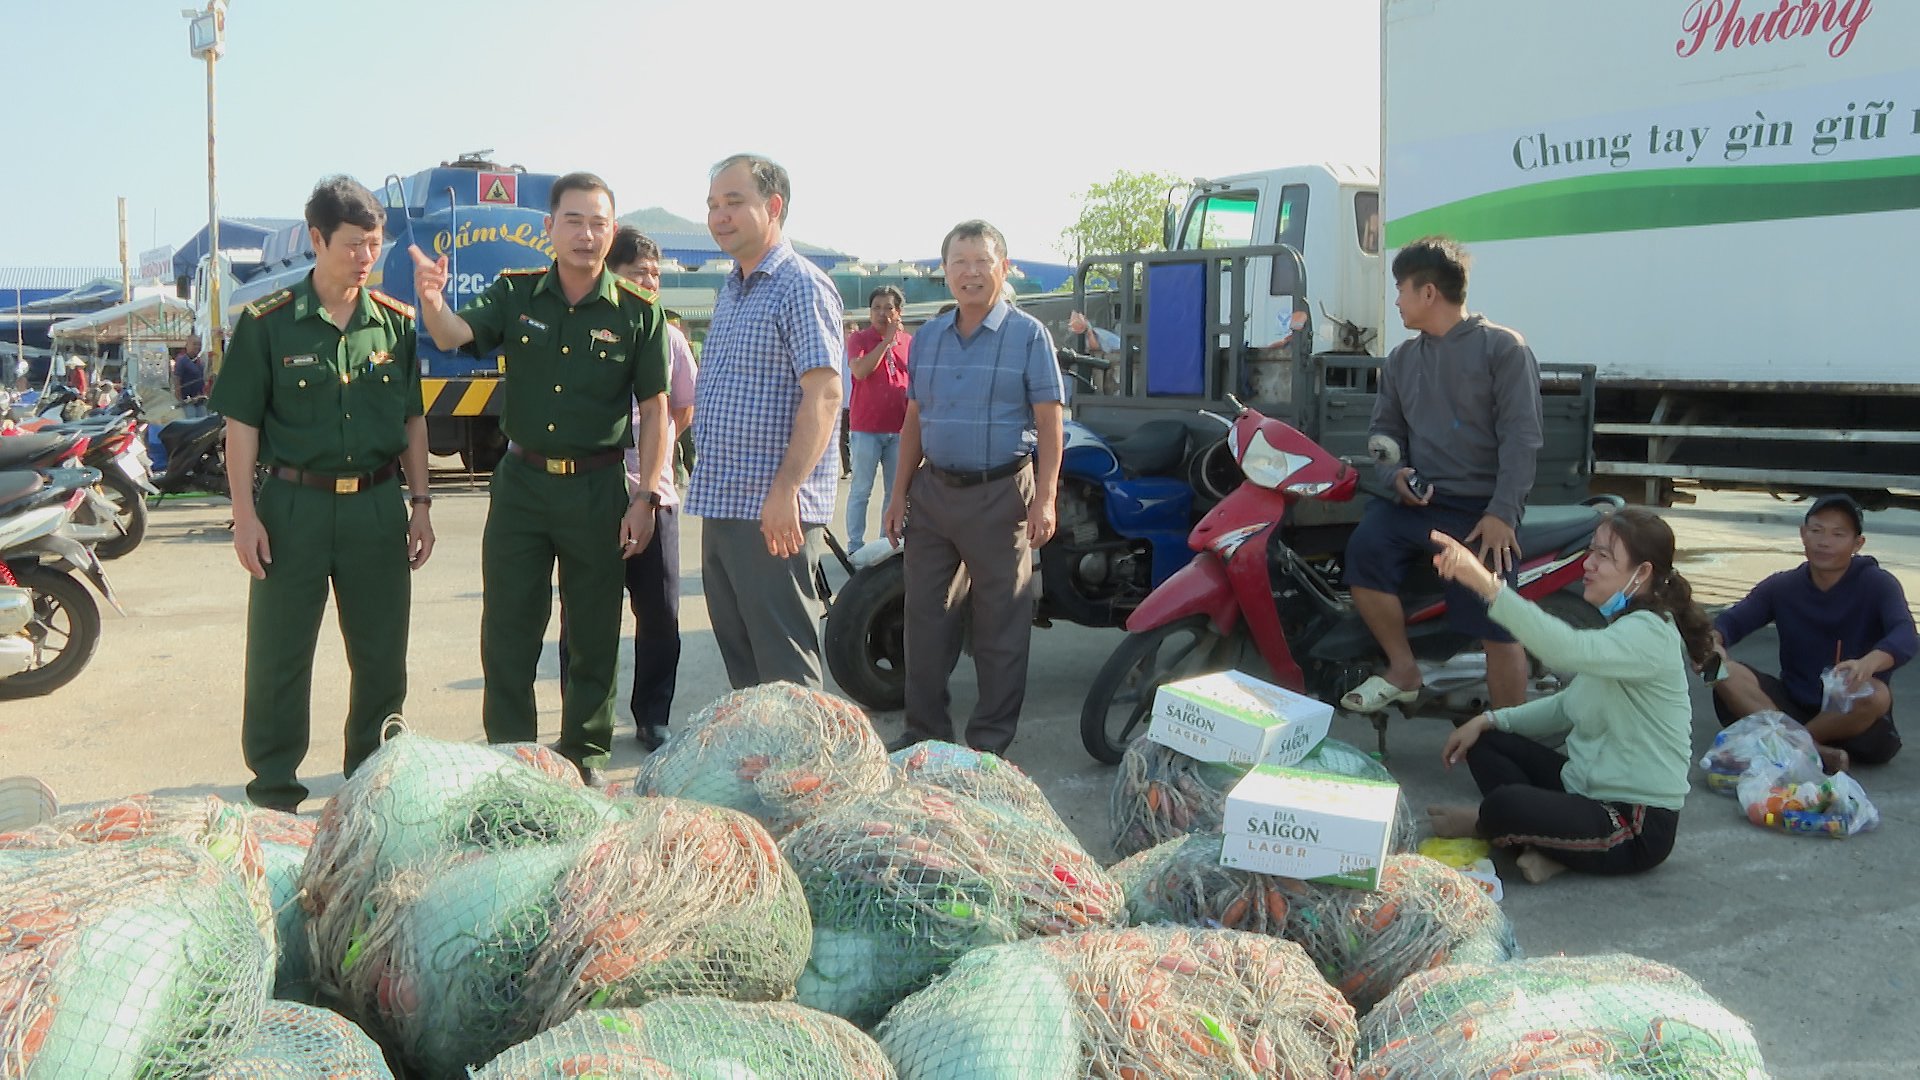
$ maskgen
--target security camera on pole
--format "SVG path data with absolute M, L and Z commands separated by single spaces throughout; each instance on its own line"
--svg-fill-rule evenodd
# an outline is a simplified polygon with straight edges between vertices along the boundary
M 190 20 L 189 47 L 191 56 L 205 61 L 207 81 L 207 181 L 209 225 L 207 249 L 212 270 L 208 275 L 208 311 L 213 321 L 205 344 L 208 374 L 213 375 L 219 369 L 224 348 L 222 333 L 219 262 L 219 219 L 217 205 L 215 62 L 225 53 L 224 34 L 227 3 L 223 0 L 209 0 L 205 9 L 182 9 L 181 15 Z

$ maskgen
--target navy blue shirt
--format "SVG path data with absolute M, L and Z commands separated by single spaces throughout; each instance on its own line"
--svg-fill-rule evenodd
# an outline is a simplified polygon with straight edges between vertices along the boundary
M 1715 618 L 1715 626 L 1729 647 L 1771 622 L 1776 626 L 1780 645 L 1780 677 L 1790 696 L 1798 703 L 1813 706 L 1822 700 L 1820 672 L 1833 664 L 1836 642 L 1843 659 L 1856 659 L 1877 648 L 1893 657 L 1895 668 L 1913 658 L 1920 643 L 1900 581 L 1869 556 L 1855 556 L 1840 580 L 1824 592 L 1814 584 L 1808 564 L 1768 576 L 1745 597 Z M 1876 676 L 1884 682 L 1891 669 Z
M 205 393 L 204 366 L 199 356 L 181 352 L 174 362 L 175 376 L 179 384 L 179 394 L 181 399 L 191 399 Z

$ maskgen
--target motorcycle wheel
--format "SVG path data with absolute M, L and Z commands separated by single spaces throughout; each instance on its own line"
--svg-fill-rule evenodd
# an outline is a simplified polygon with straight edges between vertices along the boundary
M 87 666 L 98 647 L 101 625 L 99 609 L 89 591 L 69 573 L 38 565 L 16 567 L 14 574 L 19 586 L 33 593 L 34 618 L 21 633 L 35 641 L 39 653 L 34 667 L 0 681 L 0 697 L 13 698 L 46 695 L 72 681 Z
M 894 557 L 856 573 L 842 588 L 828 609 L 822 647 L 827 665 L 837 684 L 847 695 L 871 711 L 901 710 L 905 703 L 905 589 L 904 558 Z
M 116 519 L 124 534 L 95 544 L 96 554 L 103 560 L 117 559 L 133 551 L 142 541 L 147 526 L 148 512 L 143 492 L 115 466 L 103 470 L 102 482 L 106 495 L 116 506 Z
M 1230 648 L 1235 642 L 1213 631 L 1206 615 L 1195 615 L 1146 631 L 1128 634 L 1094 678 L 1083 707 L 1080 730 L 1084 746 L 1095 759 L 1106 764 L 1119 764 L 1131 739 L 1145 732 L 1158 688 L 1169 681 L 1222 670 L 1232 666 Z

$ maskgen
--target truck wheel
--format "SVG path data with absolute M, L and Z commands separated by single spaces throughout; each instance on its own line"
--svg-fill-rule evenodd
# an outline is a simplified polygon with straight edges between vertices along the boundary
M 1149 630 L 1127 635 L 1094 678 L 1082 709 L 1081 734 L 1084 746 L 1095 759 L 1106 764 L 1119 764 L 1128 743 L 1146 730 L 1158 688 L 1166 682 L 1230 668 L 1234 641 L 1212 630 L 1207 615 L 1195 615 Z
M 905 707 L 904 633 L 905 617 L 904 557 L 892 557 L 856 573 L 841 590 L 828 609 L 822 647 L 827 665 L 837 684 L 850 697 L 871 711 L 891 711 Z
M 13 698 L 45 695 L 69 683 L 84 669 L 98 648 L 101 623 L 98 606 L 82 584 L 69 573 L 36 564 L 17 564 L 12 569 L 18 586 L 32 592 L 34 613 L 32 620 L 20 633 L 36 643 L 35 666 L 0 681 L 0 697 Z
M 147 526 L 148 512 L 143 492 L 115 466 L 103 470 L 102 483 L 106 495 L 116 506 L 116 520 L 125 534 L 95 544 L 96 554 L 103 560 L 117 559 L 131 552 L 141 543 Z

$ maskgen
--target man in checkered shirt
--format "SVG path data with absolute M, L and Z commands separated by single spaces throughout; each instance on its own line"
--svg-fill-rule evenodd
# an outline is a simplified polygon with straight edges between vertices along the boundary
M 695 463 L 685 510 L 702 518 L 703 589 L 713 630 L 734 689 L 782 680 L 818 687 L 823 684 L 812 568 L 822 533 L 834 509 L 838 469 L 834 454 L 842 397 L 842 301 L 826 273 L 796 253 L 782 235 L 792 189 L 786 169 L 765 158 L 742 154 L 727 158 L 712 169 L 708 206 L 709 233 L 736 264 L 719 293 L 702 353 L 695 403 Z

